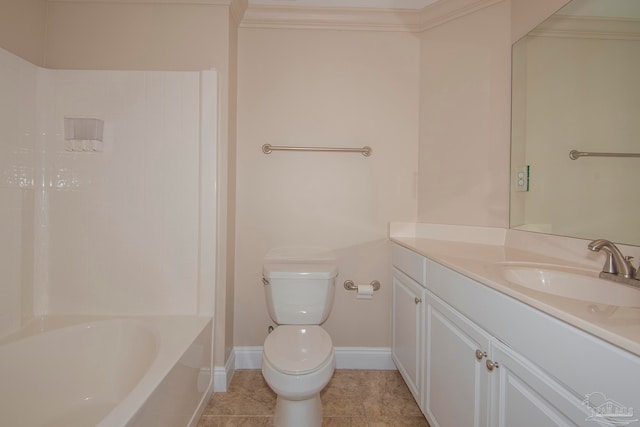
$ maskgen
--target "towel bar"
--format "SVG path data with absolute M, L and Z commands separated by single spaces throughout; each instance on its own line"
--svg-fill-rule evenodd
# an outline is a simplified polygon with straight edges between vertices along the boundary
M 362 153 L 366 158 L 372 154 L 372 148 L 368 146 L 365 146 L 361 148 L 350 148 L 328 147 L 308 147 L 286 146 L 274 146 L 270 144 L 263 144 L 262 149 L 263 153 L 268 154 L 272 153 L 274 151 L 305 151 L 328 152 L 351 152 Z

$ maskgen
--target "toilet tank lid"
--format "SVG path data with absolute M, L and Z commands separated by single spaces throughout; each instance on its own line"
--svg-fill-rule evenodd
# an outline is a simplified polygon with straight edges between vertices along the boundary
M 263 274 L 265 278 L 270 279 L 288 278 L 293 279 L 329 279 L 337 277 L 338 270 L 337 265 L 333 263 L 266 263 L 263 267 Z

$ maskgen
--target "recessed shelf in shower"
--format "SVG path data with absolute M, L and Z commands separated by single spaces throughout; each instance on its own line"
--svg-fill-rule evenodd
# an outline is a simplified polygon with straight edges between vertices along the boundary
M 81 152 L 103 152 L 103 135 L 104 121 L 98 118 L 84 117 L 64 117 L 64 126 L 65 142 L 64 146 L 66 151 Z

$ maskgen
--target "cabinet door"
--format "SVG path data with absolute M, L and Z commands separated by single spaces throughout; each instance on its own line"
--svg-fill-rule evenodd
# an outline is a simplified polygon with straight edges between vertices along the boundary
M 420 367 L 422 342 L 423 304 L 423 298 L 424 288 L 395 268 L 393 272 L 392 338 L 392 358 L 417 402 L 420 402 Z
M 489 351 L 490 336 L 476 325 L 447 305 L 434 295 L 427 291 L 426 298 L 426 328 L 425 385 L 425 400 L 423 404 L 427 418 L 432 427 L 485 427 L 488 422 L 489 387 L 488 380 L 489 373 L 485 365 L 486 358 L 485 354 Z
M 587 420 L 590 414 L 580 400 L 548 376 L 529 361 L 495 339 L 492 343 L 491 359 L 499 365 L 492 371 L 492 396 L 491 425 L 497 427 L 519 427 L 584 426 L 598 424 Z

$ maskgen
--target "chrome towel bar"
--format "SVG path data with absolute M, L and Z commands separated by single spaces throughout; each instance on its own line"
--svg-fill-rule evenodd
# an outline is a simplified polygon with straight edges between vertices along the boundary
M 286 146 L 274 146 L 270 144 L 263 144 L 262 149 L 263 153 L 268 154 L 272 153 L 272 151 L 304 151 L 327 152 L 354 152 L 363 154 L 366 158 L 372 154 L 372 148 L 368 146 L 365 146 L 361 148 L 349 148 L 327 147 L 308 147 Z
M 572 150 L 569 154 L 570 159 L 575 160 L 581 157 L 636 157 L 640 157 L 640 153 L 618 153 L 596 152 L 581 152 L 576 150 Z

